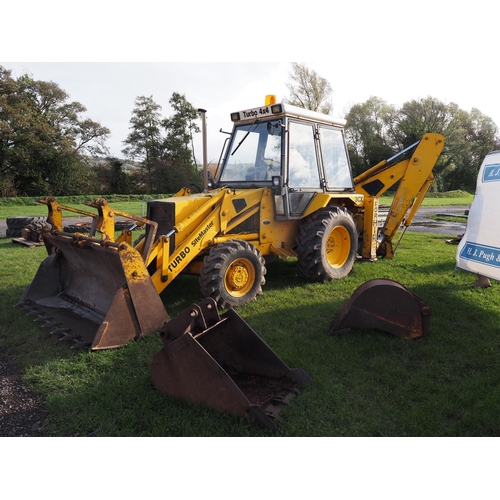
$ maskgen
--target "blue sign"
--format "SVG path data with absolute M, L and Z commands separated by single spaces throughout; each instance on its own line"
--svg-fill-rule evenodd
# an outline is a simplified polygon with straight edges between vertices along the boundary
M 483 245 L 471 242 L 466 242 L 460 253 L 460 257 L 466 260 L 469 260 L 481 263 L 487 265 L 500 268 L 500 248 Z
M 500 163 L 496 163 L 496 164 L 485 165 L 483 172 L 483 176 L 482 180 L 483 182 L 487 182 L 500 181 Z

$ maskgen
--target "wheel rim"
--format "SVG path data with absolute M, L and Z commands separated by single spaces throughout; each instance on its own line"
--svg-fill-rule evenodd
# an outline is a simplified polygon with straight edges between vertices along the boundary
M 326 242 L 326 258 L 330 266 L 334 268 L 338 268 L 343 266 L 349 257 L 351 248 L 349 234 L 346 228 L 342 226 L 336 226 L 331 231 Z
M 225 288 L 229 294 L 235 297 L 241 297 L 247 294 L 252 288 L 255 281 L 255 277 L 256 275 L 254 267 L 250 261 L 250 260 L 244 258 L 240 258 L 231 263 L 225 274 Z

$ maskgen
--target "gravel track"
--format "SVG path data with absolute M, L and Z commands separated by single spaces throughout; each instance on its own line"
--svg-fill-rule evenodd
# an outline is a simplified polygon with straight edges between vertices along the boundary
M 42 397 L 28 389 L 21 379 L 21 371 L 8 356 L 6 350 L 0 347 L 0 436 L 5 437 L 35 437 L 44 435 L 44 429 L 48 424 L 48 414 Z

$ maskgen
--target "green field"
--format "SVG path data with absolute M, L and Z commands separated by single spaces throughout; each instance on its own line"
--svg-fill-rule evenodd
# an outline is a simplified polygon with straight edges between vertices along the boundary
M 23 216 L 43 216 L 47 215 L 47 207 L 43 204 L 37 203 L 36 198 L 0 198 L 0 219 L 4 219 L 8 217 Z M 137 195 L 111 195 L 105 198 L 115 209 L 135 215 L 142 216 L 146 214 L 146 200 L 152 197 L 144 197 Z M 442 193 L 430 193 L 423 201 L 422 206 L 459 206 L 470 205 L 473 199 L 473 195 L 460 191 L 456 192 Z M 58 203 L 83 210 L 93 211 L 84 205 L 84 201 L 93 200 L 98 196 L 73 196 L 71 197 L 57 197 Z M 388 196 L 384 196 L 380 198 L 380 205 L 390 205 L 392 197 Z M 65 212 L 63 216 L 73 217 L 78 215 L 70 212 Z M 156 195 L 157 199 L 169 195 Z
M 497 281 L 488 289 L 472 288 L 476 277 L 462 270 L 454 276 L 456 246 L 446 243 L 446 236 L 407 232 L 397 250 L 395 259 L 356 263 L 353 272 L 345 279 L 325 284 L 313 284 L 305 281 L 297 271 L 294 259 L 281 260 L 269 265 L 263 294 L 254 302 L 240 308 L 238 312 L 288 366 L 303 368 L 313 380 L 292 402 L 283 413 L 287 423 L 280 424 L 279 436 L 496 436 L 499 432 L 500 388 L 499 343 L 500 295 Z M 271 436 L 270 432 L 242 419 L 170 398 L 156 391 L 151 380 L 149 368 L 152 355 L 162 347 L 159 336 L 153 333 L 141 342 L 132 342 L 120 349 L 96 352 L 70 349 L 14 307 L 45 256 L 45 248 L 29 248 L 13 244 L 9 238 L 0 239 L 0 346 L 7 348 L 22 368 L 25 382 L 44 397 L 49 411 L 49 424 L 45 431 L 51 436 Z M 370 279 L 383 278 L 395 279 L 426 301 L 432 311 L 429 338 L 405 341 L 384 331 L 358 329 L 345 335 L 330 337 L 326 332 L 331 321 L 359 285 Z M 191 304 L 202 300 L 196 277 L 182 276 L 162 293 L 161 297 L 170 316 L 174 317 Z

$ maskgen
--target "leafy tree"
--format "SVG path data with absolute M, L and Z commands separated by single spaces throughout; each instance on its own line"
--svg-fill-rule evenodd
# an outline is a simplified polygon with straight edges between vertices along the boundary
M 356 176 L 392 155 L 394 151 L 390 131 L 391 122 L 395 109 L 380 98 L 371 96 L 365 103 L 353 105 L 347 116 L 345 129 L 353 175 Z
M 35 80 L 29 75 L 25 74 L 15 80 L 12 76 L 11 72 L 0 66 L 0 189 L 18 195 L 36 196 L 43 194 L 66 194 L 82 192 L 86 169 L 86 156 L 90 153 L 103 153 L 105 149 L 104 143 L 110 133 L 109 129 L 89 119 L 79 118 L 87 109 L 79 102 L 68 102 L 68 95 L 56 83 Z
M 470 113 L 459 108 L 458 104 L 452 103 L 446 104 L 432 97 L 428 97 L 424 99 L 414 100 L 404 103 L 394 120 L 394 133 L 397 143 L 404 147 L 418 141 L 425 132 L 435 132 L 444 135 L 446 139 L 446 146 L 435 167 L 435 189 L 442 191 L 461 189 L 473 192 L 476 185 L 477 174 L 485 155 L 490 151 L 498 148 L 499 143 L 498 134 L 498 129 L 491 118 L 484 116 L 478 109 L 473 109 Z
M 433 189 L 441 191 L 447 190 L 446 179 L 456 168 L 456 162 L 466 154 L 464 141 L 465 133 L 464 126 L 467 114 L 454 103 L 447 104 L 432 97 L 405 102 L 395 115 L 392 125 L 392 131 L 395 145 L 399 150 L 418 141 L 427 132 L 439 133 L 445 136 L 446 145 L 434 168 L 435 180 Z
M 457 158 L 456 162 L 457 166 L 456 170 L 446 177 L 446 186 L 447 190 L 463 189 L 473 193 L 475 191 L 479 169 L 486 155 L 491 151 L 500 149 L 500 139 L 498 133 L 498 128 L 491 118 L 482 114 L 478 109 L 474 108 L 469 112 L 465 118 L 465 122 L 463 127 L 465 132 L 462 143 L 462 155 Z
M 140 96 L 135 99 L 135 104 L 130 121 L 130 127 L 131 131 L 124 142 L 127 146 L 123 149 L 123 153 L 129 158 L 141 160 L 143 167 L 147 173 L 147 180 L 149 192 L 153 192 L 153 169 L 158 159 L 162 156 L 163 148 L 163 139 L 161 133 L 161 126 L 162 118 L 160 112 L 162 107 L 154 101 L 152 96 Z
M 137 97 L 131 121 L 131 132 L 125 142 L 128 146 L 122 151 L 129 157 L 141 160 L 147 176 L 146 183 L 148 192 L 176 192 L 181 188 L 192 183 L 199 185 L 203 175 L 199 171 L 194 160 L 192 145 L 194 134 L 199 132 L 199 128 L 195 121 L 199 118 L 196 109 L 189 103 L 184 95 L 174 92 L 169 102 L 174 112 L 169 118 L 162 118 L 160 113 L 161 107 L 153 101 L 152 97 Z
M 176 191 L 189 183 L 202 184 L 202 176 L 195 162 L 193 143 L 193 134 L 201 132 L 196 122 L 199 117 L 197 110 L 189 103 L 184 95 L 174 92 L 169 102 L 174 111 L 173 115 L 163 121 L 163 126 L 166 132 L 166 137 L 164 143 L 164 149 L 163 160 L 169 170 L 169 175 L 165 176 L 163 184 L 164 189 L 159 190 L 163 192 Z
M 128 194 L 132 185 L 132 176 L 128 175 L 123 169 L 124 161 L 114 157 L 109 157 L 97 163 L 99 164 L 93 169 L 96 177 L 96 186 L 95 193 L 110 194 Z
M 371 97 L 367 102 L 352 106 L 347 116 L 346 135 L 355 175 L 384 159 L 420 140 L 424 134 L 430 132 L 444 134 L 446 141 L 445 147 L 434 168 L 435 180 L 433 189 L 443 191 L 461 189 L 471 192 L 475 189 L 477 174 L 484 157 L 487 153 L 500 147 L 497 127 L 491 119 L 475 108 L 469 113 L 461 109 L 454 103 L 446 104 L 432 97 L 405 102 L 400 108 L 389 105 L 379 98 Z
M 316 71 L 308 69 L 306 65 L 294 62 L 289 76 L 290 80 L 286 85 L 291 95 L 283 101 L 287 103 L 306 109 L 319 112 L 326 114 L 330 114 L 332 110 L 332 103 L 330 97 L 332 93 L 332 89 L 330 83 L 324 78 L 318 75 Z
M 195 121 L 199 118 L 197 110 L 189 103 L 184 95 L 174 92 L 169 102 L 175 113 L 170 118 L 166 118 L 162 124 L 166 131 L 166 138 L 164 144 L 164 159 L 174 162 L 188 164 L 193 162 L 194 155 L 192 146 L 193 140 L 193 133 L 198 133 L 201 131 Z

